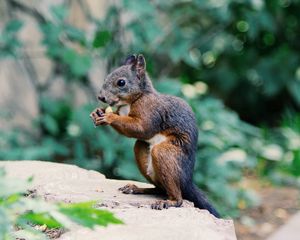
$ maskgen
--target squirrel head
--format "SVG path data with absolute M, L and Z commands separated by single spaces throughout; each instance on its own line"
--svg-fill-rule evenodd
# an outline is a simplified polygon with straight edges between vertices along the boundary
M 119 106 L 127 104 L 130 104 L 134 101 L 144 93 L 148 92 L 153 91 L 153 88 L 151 82 L 146 73 L 146 62 L 144 57 L 140 54 L 136 55 L 135 54 L 127 57 L 123 65 L 119 67 L 109 74 L 104 81 L 102 88 L 100 91 L 98 98 L 101 101 L 107 103 L 112 106 Z

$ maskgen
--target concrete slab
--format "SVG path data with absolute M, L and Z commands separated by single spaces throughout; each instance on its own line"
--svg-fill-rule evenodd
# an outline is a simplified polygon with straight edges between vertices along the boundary
M 9 177 L 21 178 L 25 179 L 31 176 L 34 176 L 34 187 L 37 195 L 41 196 L 50 201 L 78 202 L 82 201 L 95 200 L 99 201 L 99 207 L 107 209 L 113 212 L 121 219 L 125 222 L 125 225 L 111 225 L 106 228 L 97 227 L 94 231 L 75 225 L 67 232 L 62 235 L 59 239 L 64 240 L 80 240 L 84 239 L 91 240 L 95 239 L 124 240 L 150 240 L 154 239 L 173 240 L 179 239 L 200 240 L 205 240 L 209 239 L 218 240 L 236 240 L 234 226 L 232 220 L 217 219 L 207 211 L 194 208 L 192 203 L 185 201 L 182 208 L 172 208 L 159 211 L 150 209 L 150 204 L 157 199 L 161 199 L 161 196 L 147 195 L 128 195 L 120 193 L 117 189 L 129 183 L 134 183 L 139 186 L 148 187 L 153 187 L 149 184 L 131 181 L 125 181 L 106 179 L 104 175 L 94 171 L 90 171 L 71 165 L 37 161 L 0 161 L 0 167 L 5 167 Z
M 299 240 L 300 238 L 300 212 L 299 212 L 293 216 L 287 223 L 280 228 L 268 238 L 266 239 L 269 240 Z

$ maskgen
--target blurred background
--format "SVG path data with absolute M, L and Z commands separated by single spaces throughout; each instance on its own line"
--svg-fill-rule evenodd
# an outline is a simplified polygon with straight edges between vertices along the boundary
M 199 129 L 198 152 L 194 180 L 209 196 L 223 216 L 234 218 L 238 239 L 264 239 L 286 222 L 299 208 L 300 164 L 300 13 L 300 0 L 193 0 L 172 0 L 168 1 L 148 0 L 97 1 L 87 0 L 0 0 L 0 159 L 36 159 L 74 164 L 89 169 L 94 169 L 103 173 L 109 178 L 145 180 L 138 171 L 133 156 L 133 140 L 120 136 L 108 127 L 95 128 L 89 117 L 90 112 L 99 105 L 96 96 L 107 73 L 119 65 L 130 53 L 143 53 L 146 57 L 148 71 L 157 89 L 162 92 L 182 97 L 191 105 L 196 115 Z

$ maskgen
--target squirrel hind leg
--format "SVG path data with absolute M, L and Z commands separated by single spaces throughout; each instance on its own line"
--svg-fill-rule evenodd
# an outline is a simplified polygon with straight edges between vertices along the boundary
M 138 140 L 137 140 L 134 147 L 135 158 L 139 169 L 143 176 L 151 183 L 155 184 L 153 180 L 151 178 L 147 173 L 147 169 L 148 167 L 150 150 L 149 148 L 149 144 L 144 141 Z
M 180 156 L 180 149 L 167 141 L 166 141 L 154 146 L 151 151 L 152 160 L 153 164 L 153 168 L 158 182 L 165 190 L 167 194 L 168 198 L 167 200 L 159 200 L 152 204 L 150 208 L 160 210 L 165 208 L 166 209 L 170 207 L 180 207 L 183 201 L 180 186 L 180 168 L 178 164 L 178 156 Z

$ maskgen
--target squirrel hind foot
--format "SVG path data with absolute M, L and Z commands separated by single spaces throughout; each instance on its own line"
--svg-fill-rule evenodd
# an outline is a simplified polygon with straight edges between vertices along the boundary
M 118 189 L 120 191 L 125 194 L 135 194 L 140 193 L 139 189 L 136 185 L 132 184 L 128 184 Z
M 155 203 L 151 204 L 151 208 L 155 210 L 169 209 L 167 208 L 171 207 L 181 207 L 183 201 L 181 200 L 157 200 Z

